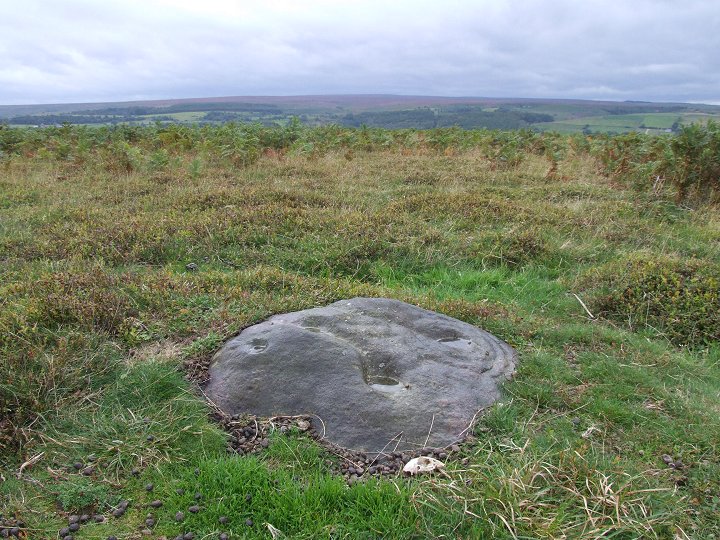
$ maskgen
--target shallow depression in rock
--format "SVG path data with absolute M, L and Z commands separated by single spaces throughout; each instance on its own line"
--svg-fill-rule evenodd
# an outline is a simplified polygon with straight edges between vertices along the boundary
M 371 389 L 375 391 L 391 394 L 398 393 L 407 390 L 407 386 L 403 384 L 398 380 L 394 378 L 382 376 L 371 376 L 366 378 L 366 382 Z
M 267 340 L 255 338 L 250 342 L 251 348 L 251 352 L 256 354 L 264 351 L 267 347 Z

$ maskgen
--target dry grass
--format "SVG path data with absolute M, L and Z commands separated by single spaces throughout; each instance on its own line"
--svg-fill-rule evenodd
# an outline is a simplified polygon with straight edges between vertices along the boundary
M 447 130 L 428 133 L 318 130 L 256 154 L 238 139 L 230 145 L 221 133 L 148 130 L 125 142 L 82 151 L 81 132 L 52 132 L 0 161 L 0 441 L 4 482 L 0 488 L 1 513 L 23 517 L 37 538 L 54 537 L 62 522 L 56 504 L 79 504 L 78 487 L 109 487 L 138 503 L 138 508 L 110 525 L 86 527 L 78 538 L 100 537 L 111 529 L 130 538 L 144 521 L 145 483 L 151 480 L 166 503 L 158 517 L 157 535 L 175 536 L 173 513 L 188 506 L 175 487 L 203 490 L 208 511 L 189 522 L 199 533 L 217 534 L 217 517 L 235 507 L 238 516 L 228 529 L 238 536 L 268 537 L 268 527 L 247 527 L 244 519 L 270 524 L 291 537 L 701 538 L 716 538 L 720 460 L 718 410 L 719 351 L 713 343 L 689 351 L 666 342 L 660 329 L 629 327 L 624 320 L 598 318 L 594 302 L 601 269 L 645 253 L 716 267 L 720 256 L 720 221 L 713 207 L 690 208 L 672 203 L 672 193 L 640 190 L 603 176 L 601 164 L 581 139 Z M 522 362 L 505 401 L 482 416 L 461 461 L 448 464 L 447 475 L 429 479 L 368 482 L 349 488 L 329 475 L 322 449 L 302 438 L 279 439 L 258 459 L 227 456 L 224 437 L 208 418 L 208 407 L 183 377 L 184 365 L 201 366 L 228 337 L 271 314 L 310 307 L 357 295 L 395 297 L 477 324 L 507 340 L 521 352 Z M 94 454 L 97 459 L 94 475 L 84 479 L 70 467 Z M 112 502 L 101 488 L 85 511 L 100 510 Z M 684 468 L 668 468 L 660 458 L 665 453 L 683 461 Z M 15 478 L 18 466 L 39 454 L 39 461 Z M 247 491 L 255 492 L 254 507 L 242 507 Z M 194 468 L 208 472 L 198 480 Z

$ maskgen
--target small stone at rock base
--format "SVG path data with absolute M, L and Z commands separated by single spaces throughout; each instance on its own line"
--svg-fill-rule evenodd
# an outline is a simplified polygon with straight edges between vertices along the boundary
M 20 532 L 20 528 L 18 527 L 13 527 L 10 531 L 10 535 L 17 537 L 19 537 Z
M 155 500 L 148 504 L 152 507 L 155 508 L 160 508 L 163 504 L 164 503 L 160 500 Z
M 127 500 L 122 500 L 118 505 L 116 509 L 112 512 L 113 516 L 117 518 L 122 517 L 126 511 L 129 505 L 129 501 Z
M 185 516 L 184 512 L 178 511 L 175 516 L 175 520 L 179 522 L 184 520 Z
M 150 528 L 154 527 L 155 523 L 155 519 L 151 518 L 147 518 L 145 521 L 146 524 L 148 528 Z
M 131 470 L 131 474 L 134 476 L 138 476 L 140 474 L 140 470 L 138 468 L 134 468 Z
M 80 470 L 81 469 L 84 467 L 84 464 L 80 462 L 75 462 L 73 465 L 73 466 L 76 470 Z
M 94 472 L 94 468 L 92 467 L 88 467 L 82 470 L 82 474 L 86 476 L 91 476 Z
M 154 485 L 152 483 L 148 483 L 145 487 L 146 490 L 148 491 L 152 491 L 154 489 Z
M 200 509 L 201 508 L 197 505 L 193 505 L 188 508 L 188 510 L 189 512 L 194 513 L 198 513 Z
M 68 527 L 71 532 L 77 532 L 80 528 L 80 524 L 78 523 L 72 523 L 74 524 L 70 524 L 69 527 Z
M 89 521 L 90 519 L 90 515 L 86 514 L 82 514 L 79 519 L 80 523 L 85 523 Z
M 80 516 L 76 515 L 72 515 L 68 517 L 68 524 L 72 524 L 77 523 L 80 521 Z
M 452 445 L 450 448 L 451 451 L 455 453 L 460 452 L 460 446 L 458 445 Z
M 93 518 L 96 523 L 100 523 L 104 522 L 105 518 L 103 515 L 97 514 L 99 515 L 95 515 L 94 518 Z

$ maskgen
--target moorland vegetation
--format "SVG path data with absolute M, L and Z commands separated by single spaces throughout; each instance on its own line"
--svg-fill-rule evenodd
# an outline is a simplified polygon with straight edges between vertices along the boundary
M 720 296 L 720 127 L 713 123 L 683 127 L 673 136 L 553 134 L 522 131 L 382 129 L 329 126 L 308 129 L 296 121 L 277 128 L 257 124 L 20 128 L 0 127 L 0 518 L 27 538 L 56 538 L 71 513 L 104 515 L 104 521 L 84 523 L 74 538 L 135 537 L 142 528 L 169 538 L 191 530 L 199 537 L 269 538 L 281 534 L 295 538 L 717 538 L 720 534 Z M 446 475 L 416 478 L 362 478 L 351 486 L 331 472 L 334 457 L 299 431 L 272 434 L 267 450 L 243 457 L 228 451 L 228 437 L 212 418 L 194 370 L 240 329 L 276 313 L 307 308 L 358 295 L 395 297 L 479 325 L 515 346 L 521 359 L 516 377 L 505 386 L 505 398 L 482 415 L 460 454 L 448 462 Z M 124 499 L 129 508 L 115 519 L 110 513 Z

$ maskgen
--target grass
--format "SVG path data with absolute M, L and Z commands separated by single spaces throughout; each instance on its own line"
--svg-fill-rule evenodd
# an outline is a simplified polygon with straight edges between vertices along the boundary
M 720 533 L 720 349 L 715 343 L 680 346 L 667 340 L 661 328 L 597 316 L 609 282 L 603 269 L 650 255 L 718 268 L 720 224 L 716 208 L 675 205 L 668 192 L 650 193 L 605 177 L 594 157 L 566 146 L 552 176 L 550 159 L 527 151 L 503 166 L 482 148 L 340 150 L 267 152 L 247 165 L 203 147 L 171 146 L 171 131 L 163 143 L 151 148 L 130 142 L 130 168 L 116 168 L 111 161 L 60 159 L 40 149 L 0 161 L 0 445 L 0 515 L 26 522 L 29 538 L 55 538 L 71 512 L 108 513 L 121 498 L 131 501 L 125 516 L 83 526 L 75 538 L 138 538 L 149 510 L 155 514 L 153 537 L 173 538 L 185 530 L 212 539 L 224 530 L 234 538 L 272 538 L 275 528 L 289 538 L 716 538 Z M 330 473 L 333 457 L 302 434 L 273 435 L 268 450 L 248 457 L 228 453 L 226 435 L 210 420 L 210 411 L 188 375 L 189 365 L 207 358 L 239 329 L 279 312 L 306 308 L 357 295 L 395 297 L 480 325 L 514 345 L 522 355 L 516 378 L 505 386 L 505 398 L 482 416 L 461 458 L 448 464 L 448 476 L 370 480 L 350 486 Z M 667 468 L 663 454 L 683 462 L 683 468 Z M 93 468 L 89 477 L 74 469 L 74 462 Z M 157 511 L 145 506 L 157 498 L 165 502 Z M 188 512 L 199 492 L 200 513 Z M 23 462 L 37 460 L 16 476 Z
M 684 112 L 676 113 L 646 113 L 624 114 L 586 116 L 575 118 L 559 119 L 554 122 L 538 124 L 539 128 L 567 133 L 575 133 L 580 132 L 585 128 L 597 133 L 623 133 L 637 131 L 643 132 L 660 133 L 671 128 L 677 122 L 681 125 L 688 125 L 692 123 L 704 123 L 711 119 L 717 120 L 717 115 L 700 114 Z
M 157 114 L 145 115 L 138 117 L 141 119 L 145 119 L 152 120 L 158 117 L 176 121 L 181 122 L 195 122 L 200 121 L 204 117 L 204 113 L 200 112 L 177 112 L 173 113 L 161 113 Z

